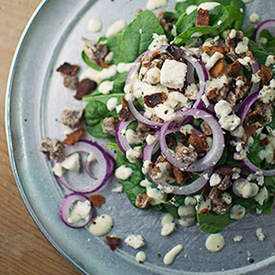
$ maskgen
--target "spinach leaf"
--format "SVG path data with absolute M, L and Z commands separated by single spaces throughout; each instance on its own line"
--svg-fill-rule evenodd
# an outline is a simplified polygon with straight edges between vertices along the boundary
M 256 28 L 252 27 L 247 28 L 243 29 L 243 32 L 244 36 L 249 37 L 247 38 L 252 39 Z
M 257 60 L 259 64 L 265 64 L 265 61 L 268 55 L 272 54 L 270 53 L 265 49 L 261 46 L 259 45 L 255 42 L 251 40 L 249 42 L 249 48 L 252 52 L 254 56 Z
M 272 207 L 274 200 L 274 196 L 270 196 L 268 200 L 266 202 L 265 201 L 263 205 L 257 205 L 257 208 L 261 210 L 262 211 L 261 214 L 268 215 L 272 214 Z
M 128 72 L 123 72 L 125 73 L 119 73 L 115 79 L 114 82 L 113 86 L 113 90 L 112 91 L 116 93 L 123 93 L 124 91 L 125 82 L 127 77 Z
M 120 54 L 118 58 L 119 62 L 132 62 L 141 54 L 146 51 L 148 47 L 151 43 L 153 39 L 153 33 L 164 34 L 164 31 L 159 23 L 159 19 L 155 16 L 153 12 L 148 10 L 145 10 L 137 15 L 135 19 L 127 26 L 123 33 L 120 46 Z
M 83 97 L 83 100 L 86 101 L 99 101 L 106 104 L 109 99 L 113 97 L 117 97 L 118 98 L 118 102 L 120 102 L 121 98 L 126 94 L 122 93 L 110 93 L 106 95 L 100 93 L 96 93 L 94 94 L 88 95 Z
M 90 67 L 98 71 L 101 71 L 102 69 L 102 67 L 101 67 L 96 64 L 91 62 L 88 57 L 85 53 L 86 52 L 82 51 L 81 56 L 83 61 Z
M 169 213 L 175 218 L 179 218 L 178 212 L 178 208 L 169 202 L 167 203 L 165 203 L 161 205 L 162 207 L 161 211 L 162 210 L 164 212 Z
M 269 191 L 273 193 L 275 193 L 275 177 L 265 177 L 264 182 L 264 184 Z
M 261 38 L 265 38 L 267 41 L 267 43 L 265 44 L 261 44 L 261 46 L 269 52 L 273 54 L 274 56 L 275 52 L 275 37 L 273 36 L 272 35 L 268 30 L 264 29 L 265 30 L 262 30 L 259 37 Z
M 120 61 L 120 51 L 123 34 L 123 31 L 120 32 L 112 36 L 107 39 L 107 44 L 110 51 L 113 52 L 113 60 L 112 60 L 114 64 L 118 64 Z

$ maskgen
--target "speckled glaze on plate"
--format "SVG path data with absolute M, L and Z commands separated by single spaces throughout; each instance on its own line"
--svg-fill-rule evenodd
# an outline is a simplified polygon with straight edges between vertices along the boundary
M 109 191 L 116 184 L 114 179 L 102 192 L 108 200 L 97 213 L 109 213 L 113 218 L 115 224 L 111 234 L 124 238 L 130 233 L 143 234 L 148 244 L 143 250 L 147 253 L 147 261 L 143 264 L 137 264 L 135 260 L 136 251 L 124 244 L 113 253 L 104 243 L 104 238 L 91 236 L 86 229 L 72 229 L 64 225 L 58 216 L 58 209 L 64 193 L 52 175 L 49 164 L 44 155 L 39 152 L 41 138 L 47 135 L 63 139 L 64 128 L 58 119 L 61 111 L 65 108 L 78 108 L 82 103 L 73 100 L 72 92 L 63 87 L 61 76 L 54 72 L 58 66 L 65 61 L 81 65 L 84 70 L 85 66 L 81 60 L 80 54 L 82 46 L 81 37 L 96 39 L 98 35 L 87 33 L 87 25 L 89 18 L 97 17 L 105 23 L 101 35 L 106 31 L 107 26 L 118 19 L 125 18 L 128 22 L 133 18 L 136 8 L 145 8 L 146 0 L 101 0 L 97 1 L 77 0 L 49 1 L 42 3 L 29 22 L 18 46 L 10 72 L 6 102 L 6 130 L 12 167 L 15 178 L 23 199 L 31 215 L 43 233 L 58 251 L 79 270 L 85 274 L 200 274 L 274 274 L 275 267 L 274 245 L 275 228 L 274 221 L 275 212 L 270 216 L 261 217 L 249 216 L 223 231 L 226 243 L 225 249 L 218 253 L 208 253 L 204 247 L 204 243 L 207 236 L 196 227 L 188 228 L 179 228 L 169 237 L 160 237 L 160 213 L 152 211 L 141 211 L 132 207 L 123 193 L 119 194 Z M 248 15 L 252 10 L 258 12 L 262 19 L 271 18 L 274 7 L 274 0 L 256 1 L 248 5 Z M 163 255 L 180 242 L 185 248 L 171 266 L 163 266 L 162 259 Z M 263 242 L 256 241 L 255 229 L 262 226 L 267 239 Z M 255 264 L 247 264 L 247 250 L 251 251 L 255 260 Z M 241 243 L 234 243 L 232 239 L 236 234 L 241 234 L 245 237 Z M 169 10 L 173 7 L 175 1 L 169 0 Z M 157 257 L 158 253 L 162 254 L 161 258 Z

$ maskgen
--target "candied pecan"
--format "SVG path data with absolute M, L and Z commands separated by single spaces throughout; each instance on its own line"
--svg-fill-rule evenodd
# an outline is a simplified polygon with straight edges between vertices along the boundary
M 209 72 L 212 77 L 216 78 L 222 75 L 225 65 L 225 61 L 224 58 L 222 58 L 218 60 L 215 64 L 210 70 L 210 72 Z
M 73 129 L 79 127 L 80 123 L 81 120 L 83 115 L 84 109 L 76 110 L 72 110 L 64 109 L 61 115 L 61 121 L 64 125 L 68 126 Z
M 262 147 L 267 146 L 270 142 L 270 141 L 266 136 L 264 139 L 260 140 L 260 144 Z
M 65 62 L 64 64 L 60 66 L 57 70 L 57 72 L 59 72 L 64 75 L 74 76 L 77 72 L 79 68 L 79 66 L 77 65 L 72 65 L 69 63 Z
M 181 60 L 184 52 L 183 49 L 182 49 L 178 47 L 172 46 L 174 45 L 169 45 L 166 50 L 174 59 L 178 61 L 179 60 Z
M 221 166 L 223 167 L 219 167 L 216 171 L 215 169 L 215 173 L 219 174 L 223 176 L 231 176 L 234 172 L 232 168 L 227 166 Z
M 52 147 L 52 139 L 48 137 L 46 137 L 46 138 L 42 140 L 41 144 L 40 151 L 47 154 L 48 153 L 49 153 Z
M 258 110 L 254 110 L 254 111 L 249 112 L 247 116 L 247 120 L 249 123 L 253 123 L 260 122 L 260 123 L 265 121 L 265 117 L 264 114 L 259 113 L 259 111 Z
M 159 104 L 164 103 L 167 99 L 167 95 L 164 93 L 155 93 L 153 94 L 144 96 L 143 100 L 144 104 L 151 108 L 153 108 Z
M 211 128 L 206 121 L 204 121 L 200 124 L 200 128 L 205 135 L 208 136 L 212 135 L 212 130 Z
M 63 160 L 65 156 L 64 149 L 64 145 L 60 142 L 62 141 L 56 140 L 54 140 L 52 146 L 52 147 L 49 153 L 49 156 L 51 160 L 55 160 L 60 161 L 58 160 Z
M 198 155 L 194 148 L 191 148 L 187 147 L 180 143 L 179 142 L 175 149 L 175 158 L 179 161 L 183 162 L 184 166 L 187 167 L 188 167 L 197 160 L 198 156 Z
M 204 46 L 202 49 L 203 51 L 208 52 L 214 54 L 215 52 L 219 52 L 223 54 L 225 53 L 225 48 L 220 46 Z
M 118 247 L 119 247 L 121 240 L 119 237 L 111 236 L 106 236 L 105 239 L 106 244 L 109 246 L 112 251 L 113 251 Z
M 128 121 L 130 117 L 131 114 L 128 108 L 123 107 L 119 112 L 118 114 L 120 122 L 121 121 Z
M 264 65 L 260 65 L 260 71 L 258 73 L 259 77 L 260 76 L 262 84 L 264 85 L 268 83 L 272 77 L 273 75 L 273 74 L 272 70 L 268 67 Z
M 232 184 L 231 180 L 231 176 L 230 175 L 226 175 L 223 179 L 221 183 L 217 186 L 218 189 L 224 191 L 228 189 Z
M 233 77 L 237 77 L 242 69 L 242 65 L 237 61 L 234 62 L 228 66 L 227 72 L 228 76 Z
M 209 25 L 210 15 L 208 11 L 209 10 L 199 9 L 197 14 L 196 21 L 196 27 L 203 26 L 207 26 Z
M 194 147 L 197 152 L 202 152 L 207 150 L 208 148 L 208 144 L 206 140 L 206 135 L 197 135 L 193 130 L 192 132 L 188 139 L 188 142 Z
M 172 169 L 173 177 L 177 180 L 175 181 L 179 184 L 183 183 L 188 179 L 190 178 L 190 173 L 186 172 L 182 172 L 179 168 L 173 166 Z
M 78 82 L 79 84 L 78 77 L 76 76 L 64 75 L 63 81 L 63 85 L 67 88 L 72 89 L 70 90 L 75 90 L 77 88 Z
M 97 86 L 97 84 L 96 82 L 91 80 L 87 78 L 80 81 L 77 86 L 77 90 L 75 95 L 74 96 L 75 99 L 81 100 L 83 96 L 89 94 L 95 90 Z
M 148 195 L 144 194 L 138 194 L 136 198 L 135 204 L 138 208 L 142 208 L 143 209 L 148 207 L 152 198 L 151 199 Z
M 207 98 L 210 100 L 216 100 L 218 96 L 218 90 L 219 89 L 215 88 L 210 90 L 207 92 Z
M 105 203 L 105 197 L 100 194 L 93 194 L 89 196 L 89 200 L 92 202 L 93 206 L 97 207 L 101 207 L 101 205 Z
M 83 130 L 81 129 L 79 129 L 77 130 L 72 133 L 68 135 L 67 136 L 62 143 L 67 145 L 71 145 L 71 146 L 75 144 L 75 143 L 79 141 L 79 140 L 83 134 Z
M 262 126 L 254 124 L 251 125 L 247 123 L 243 123 L 245 124 L 243 126 L 246 137 L 246 140 L 258 130 L 256 129 L 258 129 Z
M 209 194 L 210 202 L 211 200 L 212 211 L 220 215 L 223 215 L 227 213 L 230 207 L 230 205 L 226 204 L 222 198 L 220 197 L 220 193 L 216 187 L 213 187 L 210 192 Z
M 115 135 L 116 126 L 116 122 L 114 117 L 108 117 L 104 118 L 104 119 L 102 123 L 102 131 L 105 133 L 112 134 L 110 135 Z

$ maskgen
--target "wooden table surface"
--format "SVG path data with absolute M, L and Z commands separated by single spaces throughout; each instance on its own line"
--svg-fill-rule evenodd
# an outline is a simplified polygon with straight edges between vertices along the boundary
M 18 191 L 10 168 L 8 152 L 6 143 L 4 113 L 5 105 L 5 93 L 9 69 L 13 55 L 21 34 L 30 17 L 40 2 L 42 0 L 0 0 L 0 91 L 1 95 L 0 104 L 0 184 L 0 274 L 13 274 L 28 275 L 37 274 L 41 275 L 46 274 L 79 274 L 69 263 L 64 260 L 41 233 L 27 211 Z

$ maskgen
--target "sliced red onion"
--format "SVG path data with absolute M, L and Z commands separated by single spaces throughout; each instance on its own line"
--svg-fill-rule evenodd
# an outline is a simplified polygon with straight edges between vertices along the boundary
M 126 138 L 126 137 L 125 133 L 128 126 L 134 119 L 132 119 L 128 121 L 120 121 L 117 123 L 115 137 L 117 143 L 122 152 L 125 153 L 130 149 L 131 149 L 131 147 L 128 142 Z
M 95 192 L 102 188 L 106 183 L 112 174 L 115 166 L 114 161 L 111 156 L 107 153 L 105 151 L 101 146 L 96 143 L 85 140 L 78 140 L 80 141 L 73 146 L 66 147 L 66 155 L 68 155 L 79 152 L 83 152 L 88 153 L 93 152 L 95 156 L 98 163 L 100 163 L 100 168 L 97 175 L 97 179 L 92 182 L 87 183 L 87 186 L 83 189 L 76 188 L 69 184 L 64 177 L 57 178 L 58 182 L 70 190 L 77 193 L 83 194 L 87 194 Z M 88 169 L 87 162 L 84 166 Z
M 268 30 L 274 38 L 275 36 L 275 19 L 270 19 L 262 22 L 258 25 L 255 31 L 253 36 L 253 40 L 258 43 L 260 42 L 259 40 L 260 34 L 262 31 L 263 30 Z
M 203 104 L 201 100 L 202 95 L 205 93 L 206 87 L 206 82 L 208 79 L 208 75 L 206 69 L 203 64 L 201 60 L 195 55 L 182 49 L 175 46 L 172 47 L 174 47 L 181 52 L 183 58 L 194 67 L 197 73 L 199 79 L 200 91 L 198 96 L 196 100 L 193 105 L 193 108 L 200 108 L 204 105 Z M 161 127 L 163 123 L 154 122 L 146 118 L 138 111 L 134 105 L 133 100 L 131 95 L 128 100 L 128 105 L 131 112 L 136 119 L 148 127 L 157 129 Z M 137 63 L 140 59 L 140 57 L 136 60 L 136 64 L 132 66 L 132 67 L 129 72 L 126 81 L 126 86 L 130 85 L 133 75 L 133 74 L 137 73 L 139 67 Z M 166 45 L 168 46 L 163 46 L 162 50 L 164 50 L 171 46 Z
M 186 77 L 187 81 L 187 85 L 189 85 L 195 82 L 194 73 L 194 66 L 191 66 L 193 65 L 189 62 L 187 62 L 187 75 Z
M 199 192 L 207 185 L 209 177 L 210 177 L 212 172 L 212 168 L 210 168 L 203 172 L 198 179 L 188 185 L 182 186 L 175 186 L 170 184 L 166 182 L 160 182 L 154 181 L 150 175 L 150 170 L 148 174 L 148 175 L 153 183 L 160 187 L 160 190 L 164 188 L 168 188 L 172 190 L 171 193 L 177 195 L 186 195 L 184 196 L 195 194 Z M 147 161 L 146 160 L 151 162 L 154 151 L 155 146 L 159 146 L 159 142 L 157 141 L 153 144 L 149 145 L 147 144 L 144 149 L 143 156 L 143 162 Z
M 86 226 L 91 220 L 93 216 L 95 211 L 92 204 L 89 199 L 85 196 L 80 194 L 75 193 L 71 193 L 71 194 L 65 196 L 60 206 L 59 213 L 61 220 L 67 225 L 73 228 L 81 228 Z M 89 201 L 91 208 L 88 218 L 80 223 L 75 224 L 71 223 L 68 221 L 71 209 L 74 203 L 76 203 L 79 201 L 83 202 L 85 201 Z
M 182 119 L 187 116 L 192 116 L 195 118 L 200 118 L 207 122 L 211 128 L 213 135 L 213 142 L 211 148 L 204 157 L 187 167 L 181 162 L 176 160 L 174 156 L 174 152 L 167 147 L 166 139 L 167 131 L 171 123 L 172 122 L 166 122 L 161 128 L 160 138 L 160 142 L 161 152 L 172 165 L 178 168 L 183 169 L 187 171 L 192 172 L 202 171 L 210 168 L 211 167 L 215 166 L 221 157 L 225 146 L 224 143 L 224 139 L 223 132 L 219 124 L 215 118 L 210 114 L 202 110 L 194 109 L 189 109 L 177 112 L 177 118 Z
M 249 172 L 254 173 L 258 173 L 264 175 L 262 176 L 270 177 L 275 176 L 275 169 L 268 170 L 264 170 L 259 168 L 252 163 L 248 158 L 244 158 L 246 159 L 240 161 L 241 166 Z M 254 93 L 245 99 L 245 100 L 240 107 L 238 112 L 238 116 L 240 117 L 242 123 L 243 123 L 246 117 L 248 112 L 251 107 L 256 101 L 259 97 L 258 93 Z M 241 139 L 236 137 L 236 144 L 239 142 L 241 142 Z

